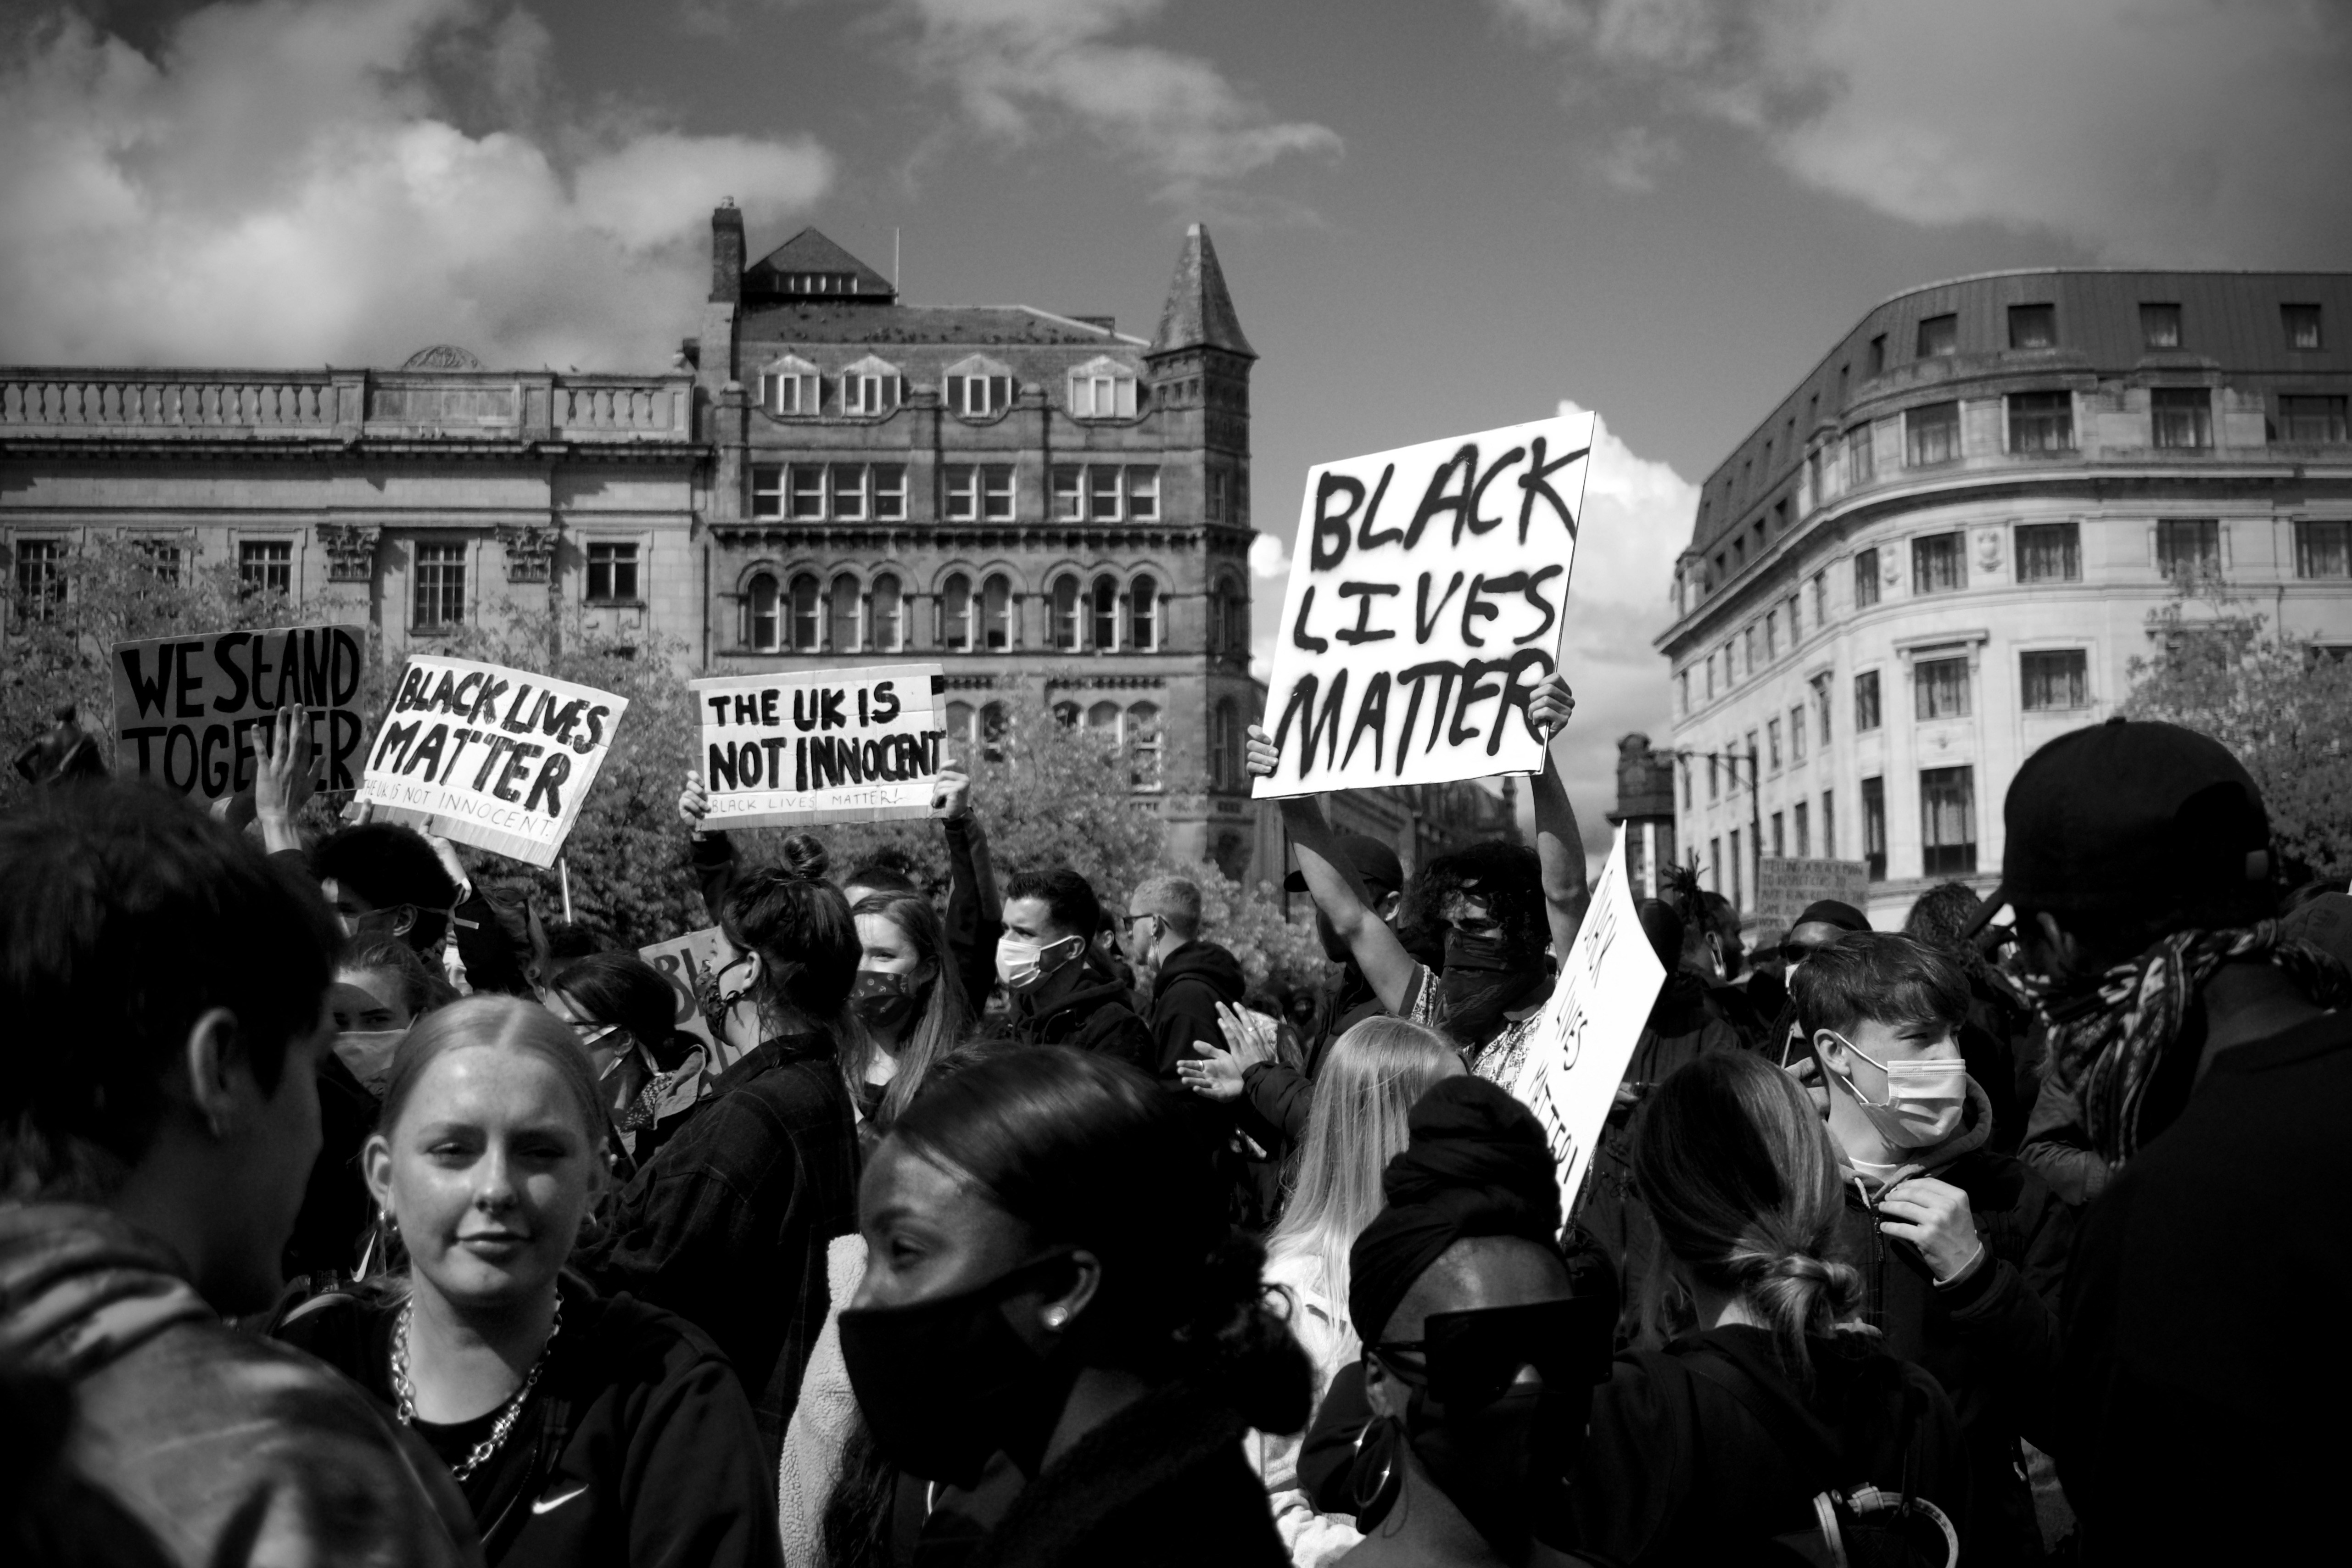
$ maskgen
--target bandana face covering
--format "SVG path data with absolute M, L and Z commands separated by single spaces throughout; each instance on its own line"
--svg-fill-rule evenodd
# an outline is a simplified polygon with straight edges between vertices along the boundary
M 927 996 L 928 987 L 918 986 L 908 975 L 861 969 L 853 986 L 849 1002 L 859 1018 L 870 1030 L 895 1040 L 902 1037 L 917 1016 Z
M 1928 1148 L 1950 1137 L 1958 1128 L 1966 1103 L 1967 1066 L 1960 1058 L 1880 1062 L 1841 1036 L 1841 1044 L 1886 1074 L 1888 1101 L 1882 1105 L 1868 1101 L 1850 1076 L 1843 1078 L 1845 1088 L 1882 1139 L 1889 1147 L 1909 1149 Z

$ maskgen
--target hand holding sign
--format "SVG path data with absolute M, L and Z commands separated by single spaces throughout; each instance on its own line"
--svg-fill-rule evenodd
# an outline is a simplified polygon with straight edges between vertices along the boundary
M 933 664 L 717 677 L 689 682 L 701 724 L 699 759 L 708 780 L 706 827 L 730 828 L 906 819 L 932 816 L 945 737 L 943 668 Z
M 968 817 L 971 810 L 971 783 L 970 778 L 959 770 L 949 768 L 941 771 L 935 779 L 934 804 L 941 817 L 948 821 L 960 821 Z
M 705 831 L 705 823 L 710 810 L 710 800 L 700 772 L 689 768 L 677 802 L 677 810 L 681 821 L 698 836 Z
M 1575 697 L 1564 676 L 1556 673 L 1544 680 L 1529 695 L 1528 712 L 1528 722 L 1548 747 L 1567 726 L 1575 708 Z

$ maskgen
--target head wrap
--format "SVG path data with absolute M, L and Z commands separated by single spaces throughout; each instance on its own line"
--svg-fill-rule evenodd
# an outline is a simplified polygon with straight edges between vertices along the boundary
M 1479 1236 L 1517 1237 L 1549 1247 L 1556 1247 L 1562 1221 L 1557 1174 L 1542 1127 L 1528 1108 L 1490 1082 L 1464 1074 L 1433 1084 L 1409 1114 L 1409 1145 L 1389 1162 L 1382 1178 L 1388 1206 L 1360 1234 L 1351 1249 L 1349 1309 L 1356 1331 L 1367 1345 L 1381 1339 L 1391 1316 L 1417 1280 L 1454 1241 Z
M 1790 925 L 1790 930 L 1809 923 L 1827 924 L 1843 932 L 1865 932 L 1872 929 L 1867 918 L 1852 905 L 1840 901 L 1823 899 L 1809 904 Z

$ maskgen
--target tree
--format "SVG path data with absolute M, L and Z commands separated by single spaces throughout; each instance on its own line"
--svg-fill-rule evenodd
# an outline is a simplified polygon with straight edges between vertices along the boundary
M 1252 991 L 1264 990 L 1280 995 L 1322 988 L 1331 979 L 1333 967 L 1323 954 L 1307 905 L 1296 915 L 1285 915 L 1279 887 L 1266 881 L 1247 886 L 1226 876 L 1213 862 L 1205 859 L 1190 866 L 1164 861 L 1153 872 L 1187 877 L 1200 887 L 1202 904 L 1202 939 L 1227 947 L 1239 959 Z
M 2346 744 L 2352 732 L 2352 661 L 2305 636 L 2267 632 L 2267 617 L 2251 612 L 2213 585 L 2190 589 L 2148 618 L 2158 653 L 2131 660 L 2128 668 L 2135 686 L 2123 709 L 2133 717 L 2169 720 L 2214 737 L 2236 754 L 2261 790 L 2276 848 L 2288 868 L 2338 885 L 2352 878 L 2352 758 Z M 2210 601 L 2213 612 L 2189 614 L 2192 601 Z

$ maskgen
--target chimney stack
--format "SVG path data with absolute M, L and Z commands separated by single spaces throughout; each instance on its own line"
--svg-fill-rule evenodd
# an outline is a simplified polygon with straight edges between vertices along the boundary
M 730 196 L 712 214 L 712 287 L 709 299 L 716 303 L 737 303 L 740 299 L 746 249 L 742 215 Z

